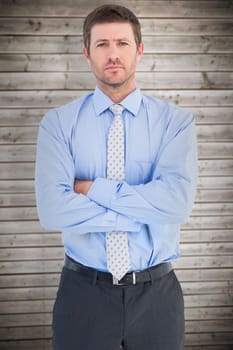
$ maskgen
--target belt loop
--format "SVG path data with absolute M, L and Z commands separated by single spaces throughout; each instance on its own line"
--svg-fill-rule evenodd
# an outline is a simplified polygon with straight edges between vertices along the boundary
M 97 280 L 98 272 L 99 271 L 95 270 L 94 269 L 93 274 L 92 284 L 95 285 L 97 284 Z
M 150 270 L 148 270 L 148 275 L 149 273 L 151 285 L 153 285 L 154 281 L 154 279 L 153 278 Z

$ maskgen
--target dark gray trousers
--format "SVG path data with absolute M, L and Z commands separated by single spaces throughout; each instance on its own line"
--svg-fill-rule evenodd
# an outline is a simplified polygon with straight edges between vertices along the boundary
M 76 272 L 64 267 L 61 276 L 60 283 L 53 311 L 53 350 L 119 350 L 121 344 L 125 350 L 184 350 L 184 311 L 183 296 L 180 285 L 173 270 L 155 281 L 126 286 L 114 286 L 107 282 L 92 281 Z

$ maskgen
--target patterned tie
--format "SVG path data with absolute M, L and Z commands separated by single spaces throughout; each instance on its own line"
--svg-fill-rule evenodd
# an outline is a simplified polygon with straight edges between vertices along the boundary
M 113 180 L 124 181 L 124 129 L 122 117 L 123 106 L 116 104 L 110 107 L 110 109 L 113 113 L 115 117 L 109 129 L 108 142 L 107 174 L 107 178 Z M 114 278 L 118 281 L 127 273 L 130 267 L 130 262 L 128 246 L 128 237 L 127 232 L 116 231 L 112 232 L 107 232 L 106 235 L 107 264 L 108 269 L 112 274 Z

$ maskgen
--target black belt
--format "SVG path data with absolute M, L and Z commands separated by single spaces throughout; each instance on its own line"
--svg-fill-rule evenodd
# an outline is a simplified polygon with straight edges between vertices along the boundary
M 151 281 L 152 282 L 157 279 L 167 274 L 173 270 L 171 262 L 162 263 L 160 264 L 139 272 L 134 272 L 128 273 L 119 281 L 115 280 L 111 274 L 106 272 L 102 272 L 89 267 L 83 265 L 75 261 L 66 255 L 65 257 L 64 266 L 69 269 L 77 272 L 88 278 L 92 281 L 108 282 L 115 285 L 134 285 L 138 283 L 142 283 Z

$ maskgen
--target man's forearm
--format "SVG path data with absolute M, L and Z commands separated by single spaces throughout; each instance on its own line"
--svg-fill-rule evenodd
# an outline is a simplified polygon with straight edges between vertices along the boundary
M 87 195 L 88 192 L 93 182 L 94 181 L 88 180 L 81 180 L 75 179 L 74 186 L 74 190 L 75 192 L 80 194 Z

